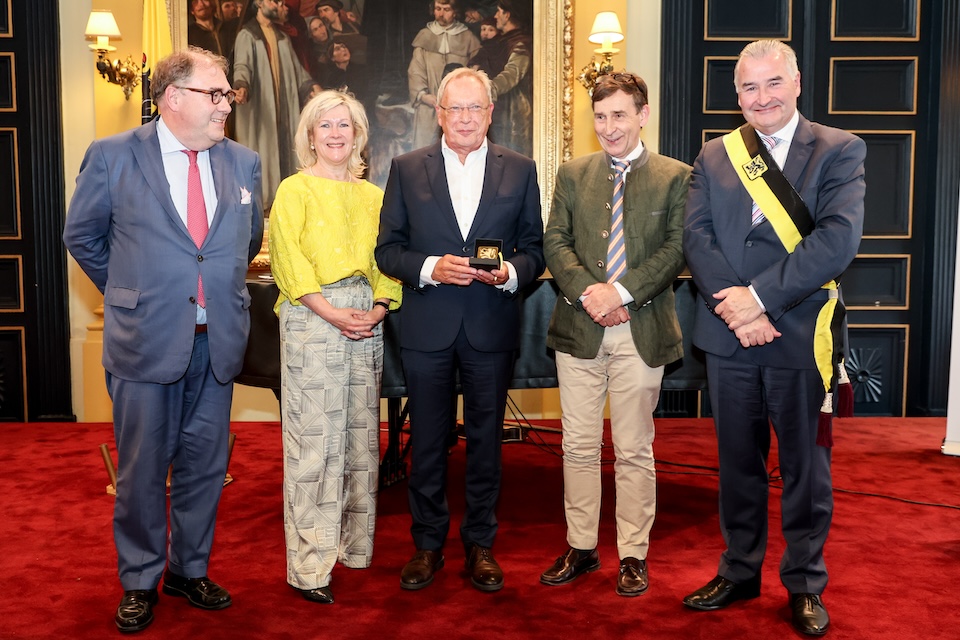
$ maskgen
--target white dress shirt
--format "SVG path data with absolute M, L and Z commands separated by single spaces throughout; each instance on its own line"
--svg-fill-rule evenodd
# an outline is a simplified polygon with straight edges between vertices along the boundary
M 441 148 L 449 192 L 462 238 L 466 239 L 473 224 L 479 205 L 484 182 L 488 147 L 486 137 L 478 149 L 468 154 L 464 162 L 461 162 L 456 152 L 448 146 L 444 134 L 441 138 Z M 441 256 L 430 256 L 425 259 L 420 271 L 420 286 L 433 285 L 441 284 L 432 278 L 433 272 Z M 518 286 L 518 279 L 514 266 L 508 261 L 503 261 L 510 275 L 505 283 L 495 286 L 509 292 L 515 291 Z

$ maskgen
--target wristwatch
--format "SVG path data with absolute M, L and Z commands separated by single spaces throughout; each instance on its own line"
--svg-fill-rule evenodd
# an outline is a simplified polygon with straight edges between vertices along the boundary
M 380 300 L 378 300 L 373 303 L 374 306 L 382 306 L 389 315 L 390 311 L 389 304 Z

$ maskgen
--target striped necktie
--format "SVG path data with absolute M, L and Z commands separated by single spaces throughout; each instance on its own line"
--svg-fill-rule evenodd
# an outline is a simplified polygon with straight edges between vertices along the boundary
M 626 270 L 626 262 L 623 223 L 623 212 L 625 181 L 625 173 L 630 164 L 630 161 L 614 161 L 614 168 L 616 172 L 614 179 L 614 186 L 610 235 L 608 247 L 607 264 L 607 282 L 612 283 L 617 281 Z
M 189 159 L 187 201 L 187 224 L 188 230 L 198 250 L 203 243 L 208 231 L 208 222 L 199 169 L 197 162 L 198 151 L 184 150 Z M 197 300 L 200 307 L 205 307 L 205 300 L 202 279 L 198 274 L 198 287 Z
M 756 202 L 753 202 L 752 207 L 752 226 L 756 226 L 763 222 L 766 218 Z M 771 151 L 779 145 L 782 141 L 780 138 L 768 136 L 760 135 L 761 140 L 769 151 Z

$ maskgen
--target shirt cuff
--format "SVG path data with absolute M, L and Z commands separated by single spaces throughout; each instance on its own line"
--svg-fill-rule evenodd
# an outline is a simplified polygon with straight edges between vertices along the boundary
M 512 293 L 516 291 L 518 287 L 518 276 L 515 267 L 508 261 L 504 261 L 504 264 L 508 270 L 509 276 L 506 282 L 501 285 L 495 285 L 497 288 L 509 293 Z
M 761 313 L 765 313 L 766 309 L 764 304 L 759 296 L 755 290 L 752 284 L 748 286 L 748 289 L 761 309 Z
M 436 265 L 439 261 L 441 257 L 439 256 L 428 256 L 424 261 L 420 271 L 420 279 L 419 286 L 424 287 L 428 285 L 432 285 L 436 286 L 440 284 L 440 281 L 433 280 L 432 275 L 435 269 Z
M 620 295 L 622 302 L 622 306 L 625 306 L 634 301 L 633 297 L 623 285 L 618 282 L 614 282 L 613 285 L 617 290 Z

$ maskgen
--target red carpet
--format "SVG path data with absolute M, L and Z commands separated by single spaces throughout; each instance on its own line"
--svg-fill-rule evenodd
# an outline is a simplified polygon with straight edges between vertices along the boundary
M 681 598 L 713 577 L 722 543 L 716 521 L 716 479 L 709 470 L 680 467 L 673 463 L 716 467 L 715 441 L 709 420 L 658 420 L 657 442 L 659 505 L 649 557 L 651 588 L 645 596 L 629 599 L 614 594 L 617 564 L 613 516 L 612 465 L 604 466 L 605 490 L 600 546 L 603 568 L 564 587 L 542 587 L 537 577 L 565 548 L 558 437 L 547 433 L 552 452 L 524 443 L 504 445 L 504 481 L 496 555 L 506 573 L 506 588 L 495 594 L 483 594 L 471 588 L 462 574 L 462 551 L 455 537 L 446 548 L 447 565 L 428 589 L 409 593 L 398 588 L 399 571 L 412 553 L 404 483 L 381 492 L 374 565 L 364 572 L 337 567 L 332 585 L 338 603 L 330 607 L 308 603 L 285 584 L 279 429 L 277 423 L 239 423 L 230 472 L 236 480 L 224 490 L 210 575 L 233 593 L 234 606 L 219 612 L 200 611 L 182 600 L 161 596 L 154 624 L 137 638 L 347 638 L 497 638 L 721 638 L 779 639 L 795 637 L 776 570 L 784 544 L 779 536 L 779 490 L 771 489 L 771 536 L 761 598 L 711 614 L 683 608 Z M 826 552 L 831 581 L 824 598 L 833 618 L 829 639 L 956 638 L 960 618 L 955 595 L 960 566 L 960 459 L 940 455 L 944 419 L 862 419 L 838 421 L 834 454 L 835 517 Z M 97 446 L 113 440 L 109 424 L 0 424 L 0 513 L 0 638 L 117 638 L 112 616 L 121 596 L 111 532 L 112 498 L 104 493 L 108 480 Z M 451 452 L 451 500 L 455 516 L 461 512 L 463 444 Z M 873 494 L 947 506 L 929 506 L 865 494 Z

